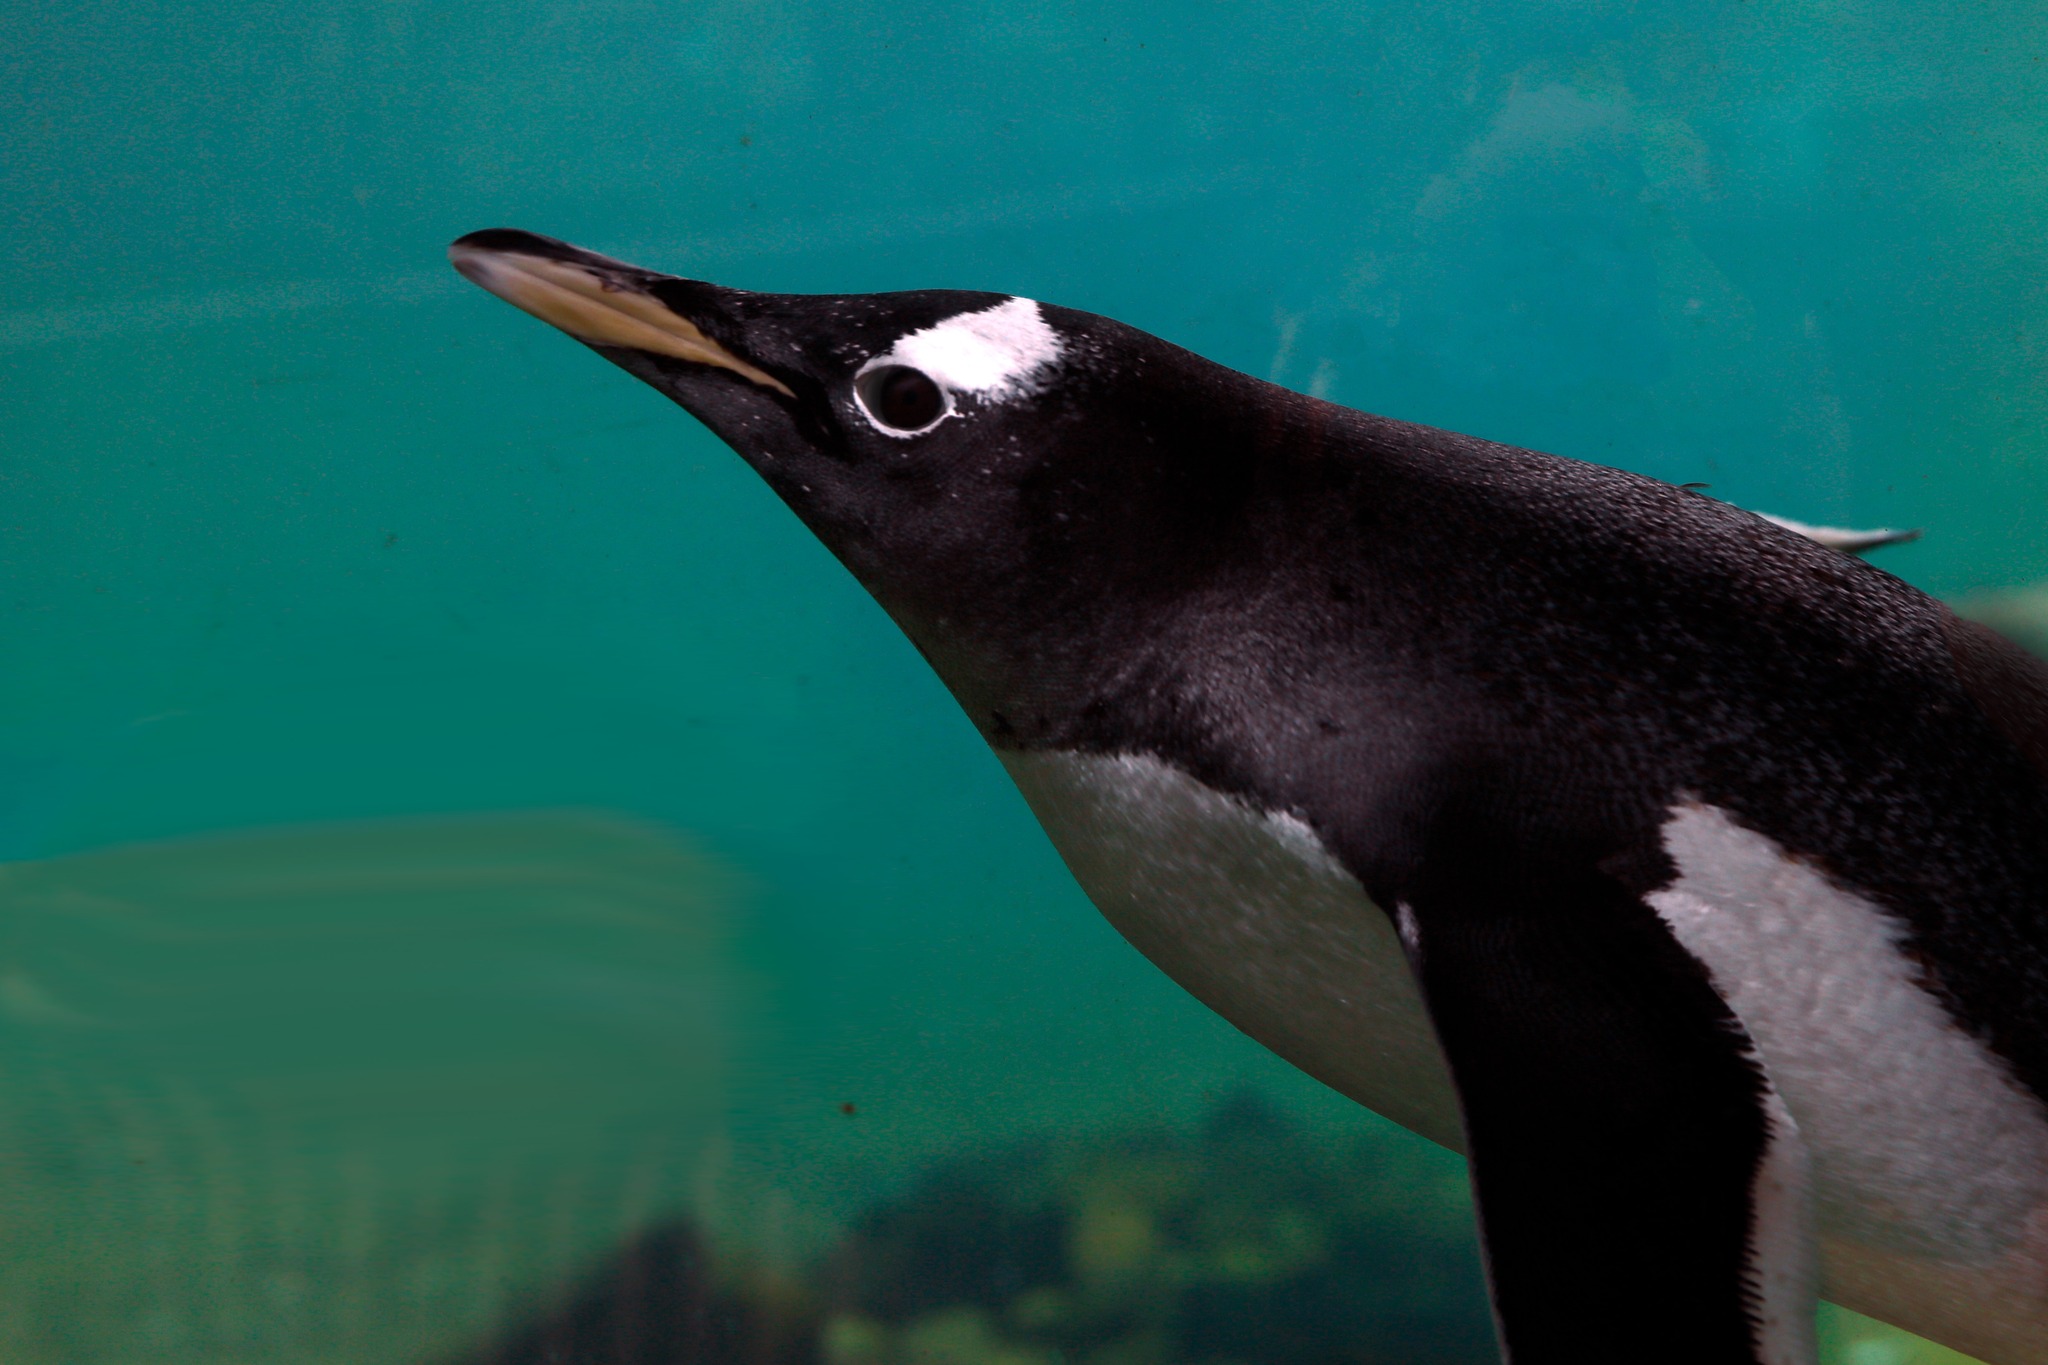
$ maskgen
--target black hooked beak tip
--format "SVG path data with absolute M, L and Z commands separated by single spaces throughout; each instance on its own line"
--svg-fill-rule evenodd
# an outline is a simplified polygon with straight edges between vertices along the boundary
M 555 239 L 514 229 L 487 229 L 459 237 L 449 248 L 450 264 L 469 281 L 591 346 L 646 352 L 727 370 L 752 383 L 794 397 L 783 382 L 729 350 L 644 287 L 650 272 Z

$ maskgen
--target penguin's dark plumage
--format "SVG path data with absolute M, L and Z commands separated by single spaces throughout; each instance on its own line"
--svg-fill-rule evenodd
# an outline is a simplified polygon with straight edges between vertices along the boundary
M 1009 769 L 1083 884 L 1127 938 L 1236 1025 L 1340 1090 L 1469 1153 L 1502 1339 L 1516 1365 L 1625 1360 L 1793 1365 L 1811 1360 L 1815 1290 L 2007 1365 L 2048 1357 L 2048 684 L 2034 662 L 1900 581 L 1765 519 L 1648 478 L 1367 415 L 1274 388 L 1107 319 L 1000 295 L 941 291 L 833 298 L 752 294 L 648 272 L 533 234 L 492 230 L 452 248 L 464 275 L 574 335 L 686 407 L 738 451 L 879 600 L 932 663 Z

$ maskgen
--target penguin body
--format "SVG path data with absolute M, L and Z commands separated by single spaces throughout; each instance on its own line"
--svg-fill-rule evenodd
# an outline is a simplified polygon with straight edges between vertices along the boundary
M 1812 1359 L 1815 1290 L 2010 1365 L 2048 1353 L 2048 681 L 2024 655 L 1901 582 L 1768 520 L 1639 476 L 1362 414 L 1257 382 L 1109 320 L 993 294 L 772 297 L 662 276 L 524 233 L 465 237 L 453 254 L 468 277 L 570 332 L 690 409 L 748 460 L 903 626 L 995 749 L 1085 888 L 1128 939 L 1232 1023 L 1345 1093 L 1469 1154 L 1502 1343 L 1518 1365 L 1634 1359 L 1793 1365 Z

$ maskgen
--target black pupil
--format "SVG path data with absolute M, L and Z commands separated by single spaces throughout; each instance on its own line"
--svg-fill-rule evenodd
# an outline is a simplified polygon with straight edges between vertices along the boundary
M 883 424 L 902 430 L 918 430 L 935 422 L 944 412 L 945 402 L 943 393 L 932 379 L 919 370 L 904 366 L 885 366 L 862 375 L 858 382 L 860 394 L 870 413 Z

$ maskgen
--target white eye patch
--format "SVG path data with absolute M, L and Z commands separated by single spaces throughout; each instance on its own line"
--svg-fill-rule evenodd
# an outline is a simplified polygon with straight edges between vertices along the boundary
M 1038 376 L 1061 355 L 1061 339 L 1045 321 L 1035 301 L 1013 297 L 988 309 L 960 314 L 901 338 L 889 353 L 871 359 L 862 368 L 863 372 L 886 365 L 901 365 L 920 370 L 948 390 L 997 401 L 1033 392 Z

